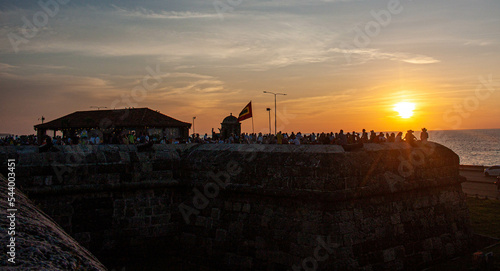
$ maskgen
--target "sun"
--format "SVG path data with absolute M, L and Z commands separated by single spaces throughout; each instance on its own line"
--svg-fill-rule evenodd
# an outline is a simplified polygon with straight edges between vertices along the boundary
M 397 111 L 402 118 L 410 118 L 412 115 L 413 117 L 413 110 L 415 109 L 415 105 L 414 103 L 406 102 L 401 102 L 394 105 L 394 111 Z

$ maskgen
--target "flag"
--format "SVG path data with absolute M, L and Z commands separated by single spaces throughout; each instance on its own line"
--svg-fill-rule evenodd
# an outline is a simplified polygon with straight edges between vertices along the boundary
M 242 121 L 244 120 L 252 117 L 252 111 L 251 100 L 243 109 L 240 113 L 238 119 L 238 121 Z

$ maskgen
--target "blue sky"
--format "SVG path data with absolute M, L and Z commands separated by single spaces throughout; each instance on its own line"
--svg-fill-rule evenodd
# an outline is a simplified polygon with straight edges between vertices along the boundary
M 149 107 L 184 121 L 191 121 L 195 115 L 197 132 L 208 132 L 220 126 L 221 120 L 230 113 L 237 114 L 252 99 L 254 106 L 256 131 L 267 131 L 268 116 L 265 108 L 274 106 L 273 97 L 261 91 L 286 92 L 287 96 L 279 97 L 278 119 L 281 130 L 302 132 L 374 129 L 381 130 L 418 129 L 424 126 L 436 129 L 500 128 L 499 90 L 500 1 L 408 1 L 293 0 L 271 1 L 225 0 L 205 1 L 101 1 L 51 0 L 43 7 L 36 1 L 3 1 L 0 5 L 0 132 L 33 133 L 33 126 L 43 114 L 47 121 L 78 110 L 89 110 L 91 106 L 105 106 L 109 108 Z M 400 100 L 416 103 L 415 117 L 407 120 L 398 119 L 391 107 Z M 243 130 L 251 131 L 250 121 L 244 121 Z M 36 32 L 31 31 L 29 25 L 36 27 Z

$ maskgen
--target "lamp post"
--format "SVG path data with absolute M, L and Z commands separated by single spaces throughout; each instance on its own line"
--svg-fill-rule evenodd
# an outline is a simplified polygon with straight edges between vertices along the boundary
M 270 114 L 271 108 L 266 108 L 266 109 L 269 113 L 269 134 L 271 134 L 272 133 L 271 128 L 271 115 Z
M 193 120 L 193 139 L 195 136 L 195 121 L 196 117 L 194 115 Z
M 276 116 L 277 112 L 276 107 L 276 96 L 279 95 L 287 95 L 283 93 L 276 93 L 265 91 L 263 91 L 263 93 L 270 94 L 274 95 L 275 105 L 275 136 L 277 133 L 276 129 L 277 125 L 277 121 Z

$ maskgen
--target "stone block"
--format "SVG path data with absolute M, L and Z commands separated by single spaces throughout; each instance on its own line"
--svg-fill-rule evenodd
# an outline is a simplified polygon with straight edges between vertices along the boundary
M 455 253 L 456 252 L 455 247 L 452 243 L 447 243 L 445 246 L 445 251 L 447 256 L 453 256 Z
M 141 165 L 141 172 L 148 172 L 148 173 L 153 171 L 153 167 L 152 163 L 148 162 L 142 162 Z
M 237 202 L 233 204 L 233 211 L 239 212 L 240 210 L 241 212 L 241 203 Z
M 400 214 L 396 213 L 396 214 L 391 215 L 391 222 L 393 225 L 400 224 L 401 222 L 401 218 Z
M 396 235 L 401 235 L 405 234 L 405 228 L 403 224 L 398 224 L 394 225 L 394 231 Z
M 342 222 L 340 223 L 339 224 L 339 233 L 342 235 L 353 232 L 355 227 L 353 222 Z
M 215 238 L 217 242 L 218 241 L 222 242 L 226 240 L 227 231 L 224 229 L 218 229 L 216 230 L 216 234 Z
M 271 217 L 274 213 L 275 212 L 271 209 L 270 208 L 266 208 L 264 211 L 264 216 Z
M 211 218 L 216 219 L 216 220 L 220 219 L 220 209 L 216 208 L 212 208 L 211 211 Z
M 229 201 L 225 201 L 224 204 L 224 209 L 227 210 L 232 211 L 232 203 Z
M 242 208 L 242 212 L 249 213 L 251 208 L 250 204 L 249 203 L 245 203 Z
M 396 258 L 396 253 L 394 248 L 390 248 L 390 249 L 383 250 L 383 261 L 386 262 L 394 261 Z
M 425 251 L 429 251 L 433 249 L 432 243 L 432 239 L 430 238 L 423 240 L 422 243 L 422 247 Z
M 196 218 L 195 225 L 197 226 L 204 227 L 206 226 L 207 218 L 202 216 L 197 216 Z

